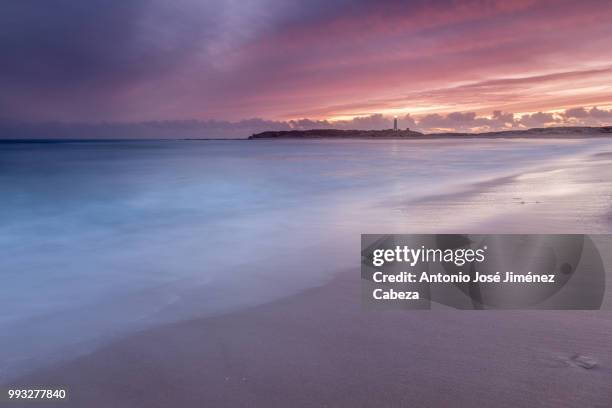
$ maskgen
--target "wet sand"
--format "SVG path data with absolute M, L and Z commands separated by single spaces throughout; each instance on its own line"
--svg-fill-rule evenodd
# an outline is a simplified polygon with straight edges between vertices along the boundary
M 169 325 L 132 336 L 75 361 L 50 368 L 18 381 L 24 385 L 53 385 L 68 389 L 69 399 L 57 406 L 84 407 L 167 407 L 171 406 L 250 407 L 370 407 L 374 406 L 467 407 L 609 407 L 612 401 L 612 351 L 609 336 L 612 331 L 612 312 L 567 312 L 389 311 L 381 312 L 363 311 L 359 303 L 359 270 L 341 272 L 332 283 L 277 302 L 227 315 Z
M 410 221 L 413 231 L 435 233 L 462 233 L 475 231 L 481 233 L 571 233 L 608 234 L 612 232 L 612 152 L 602 152 L 542 166 L 526 172 L 489 180 L 471 185 L 461 191 L 410 200 L 395 206 Z

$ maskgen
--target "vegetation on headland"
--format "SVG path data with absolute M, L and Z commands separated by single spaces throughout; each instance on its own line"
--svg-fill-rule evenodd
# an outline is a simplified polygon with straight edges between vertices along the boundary
M 536 128 L 521 130 L 513 130 L 477 133 L 462 133 L 458 132 L 432 133 L 427 134 L 411 130 L 394 130 L 390 129 L 380 130 L 356 130 L 322 129 L 280 131 L 267 131 L 251 135 L 248 139 L 343 139 L 347 138 L 372 139 L 413 139 L 458 138 L 556 138 L 560 137 L 577 138 L 612 136 L 612 125 L 602 127 L 556 127 Z

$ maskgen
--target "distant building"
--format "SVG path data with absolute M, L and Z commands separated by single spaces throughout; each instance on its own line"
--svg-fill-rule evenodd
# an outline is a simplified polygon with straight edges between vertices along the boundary
M 394 118 L 393 126 L 393 130 L 396 131 L 398 130 L 398 126 L 397 117 L 396 115 Z

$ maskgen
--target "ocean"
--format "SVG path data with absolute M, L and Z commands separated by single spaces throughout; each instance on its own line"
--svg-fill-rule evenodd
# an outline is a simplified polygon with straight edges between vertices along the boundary
M 612 150 L 612 142 L 604 139 L 572 140 L 467 140 L 422 141 L 316 140 L 105 141 L 41 143 L 0 143 L 0 381 L 38 367 L 88 352 L 117 337 L 160 324 L 222 313 L 268 301 L 328 282 L 338 270 L 358 268 L 360 233 L 450 232 L 477 226 L 503 215 L 494 201 L 474 212 L 474 207 L 457 205 L 438 211 L 452 194 L 472 193 L 488 183 L 582 161 L 593 153 Z M 555 183 L 536 185 L 536 189 L 554 188 L 555 194 L 572 194 L 558 176 Z

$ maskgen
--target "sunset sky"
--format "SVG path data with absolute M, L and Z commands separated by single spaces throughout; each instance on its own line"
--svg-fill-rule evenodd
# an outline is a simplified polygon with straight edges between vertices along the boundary
M 0 123 L 35 123 L 53 121 L 84 125 L 162 121 L 169 126 L 201 126 L 226 137 L 268 128 L 342 127 L 347 128 L 385 128 L 394 114 L 400 118 L 400 125 L 427 131 L 444 130 L 476 131 L 509 128 L 577 124 L 612 124 L 612 1 L 398 1 L 184 0 L 54 1 L 6 0 L 0 6 Z

